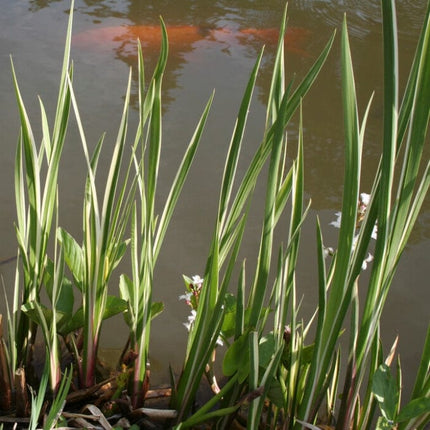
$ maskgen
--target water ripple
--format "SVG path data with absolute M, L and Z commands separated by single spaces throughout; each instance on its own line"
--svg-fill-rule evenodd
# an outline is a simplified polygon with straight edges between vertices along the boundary
M 292 7 L 307 13 L 311 12 L 312 19 L 331 27 L 339 27 L 343 19 L 344 14 L 346 14 L 348 23 L 349 34 L 354 37 L 363 38 L 367 35 L 373 26 L 381 24 L 382 20 L 380 9 L 380 2 L 372 0 L 362 1 L 364 0 L 296 0 L 291 3 Z M 399 23 L 399 32 L 403 38 L 413 34 L 417 34 L 422 24 L 422 20 L 426 2 L 423 0 L 405 0 L 396 2 L 396 5 Z

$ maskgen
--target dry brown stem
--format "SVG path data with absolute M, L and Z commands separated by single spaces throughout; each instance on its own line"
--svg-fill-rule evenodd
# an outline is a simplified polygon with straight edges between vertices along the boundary
M 102 395 L 100 391 L 104 391 L 108 389 L 111 389 L 111 385 L 115 382 L 116 378 L 115 376 L 91 387 L 72 392 L 68 395 L 66 399 L 67 403 L 73 403 L 80 402 L 92 396 Z
M 16 370 L 15 375 L 15 395 L 16 417 L 26 417 L 30 416 L 30 405 L 28 397 L 28 391 L 27 389 L 25 372 L 24 368 L 21 367 Z

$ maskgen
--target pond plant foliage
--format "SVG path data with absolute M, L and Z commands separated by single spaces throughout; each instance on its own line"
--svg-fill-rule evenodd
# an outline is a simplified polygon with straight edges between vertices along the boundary
M 379 326 L 385 302 L 400 259 L 430 186 L 430 162 L 423 157 L 430 111 L 430 2 L 428 6 L 406 88 L 400 96 L 395 1 L 382 0 L 384 65 L 384 111 L 382 152 L 370 195 L 360 193 L 361 161 L 371 97 L 360 120 L 346 17 L 340 34 L 345 158 L 343 195 L 337 249 L 326 248 L 318 218 L 315 225 L 318 283 L 315 288 L 319 303 L 310 322 L 300 320 L 296 271 L 303 223 L 312 204 L 304 196 L 304 143 L 302 101 L 320 71 L 332 47 L 334 33 L 300 84 L 286 83 L 283 39 L 286 28 L 286 9 L 281 25 L 261 142 L 241 180 L 236 176 L 249 110 L 263 52 L 258 56 L 247 83 L 226 156 L 213 233 L 203 277 L 185 278 L 186 300 L 192 311 L 187 326 L 189 333 L 181 375 L 172 377 L 168 405 L 162 409 L 147 408 L 149 385 L 149 351 L 151 320 L 164 309 L 161 303 L 153 303 L 154 269 L 169 224 L 209 116 L 213 93 L 209 98 L 188 145 L 160 214 L 156 213 L 157 186 L 162 144 L 162 82 L 168 55 L 168 35 L 161 19 L 162 41 L 158 62 L 147 84 L 142 51 L 138 45 L 139 122 L 133 137 L 131 155 L 126 155 L 131 72 L 126 90 L 124 108 L 105 183 L 96 182 L 98 162 L 103 146 L 103 135 L 90 155 L 73 87 L 73 65 L 69 58 L 74 5 L 72 1 L 56 112 L 52 127 L 40 100 L 42 140 L 37 146 L 12 64 L 12 70 L 21 123 L 16 155 L 15 173 L 17 258 L 13 299 L 7 309 L 7 334 L 0 333 L 0 406 L 3 423 L 24 419 L 28 428 L 85 427 L 84 413 L 77 414 L 75 399 L 88 403 L 84 411 L 103 428 L 115 427 L 106 418 L 118 412 L 137 428 L 154 415 L 163 417 L 154 428 L 204 428 L 361 429 L 424 429 L 430 420 L 430 330 L 424 340 L 421 360 L 417 365 L 416 381 L 409 399 L 401 399 L 402 383 L 400 362 L 396 357 L 396 340 L 390 352 L 382 350 Z M 76 121 L 87 167 L 83 204 L 82 241 L 78 241 L 62 227 L 58 214 L 58 174 L 70 114 Z M 114 375 L 107 382 L 97 379 L 97 355 L 103 320 L 122 313 L 129 330 L 129 338 Z M 239 255 L 256 182 L 265 181 L 266 189 L 257 264 L 250 277 Z M 37 331 L 42 335 L 46 358 L 41 380 L 31 370 Z M 130 253 L 130 272 L 122 274 L 116 295 L 110 276 L 126 253 Z M 298 142 L 290 152 L 286 128 L 295 112 L 299 114 Z M 198 403 L 198 389 L 207 377 L 213 394 L 204 404 Z M 280 222 L 288 222 L 288 232 L 280 247 L 274 239 Z M 215 378 L 215 359 L 222 362 L 222 378 Z M 365 283 L 359 277 L 366 266 L 371 273 Z M 338 345 L 341 335 L 349 340 L 342 351 Z M 369 249 L 375 254 L 370 264 Z

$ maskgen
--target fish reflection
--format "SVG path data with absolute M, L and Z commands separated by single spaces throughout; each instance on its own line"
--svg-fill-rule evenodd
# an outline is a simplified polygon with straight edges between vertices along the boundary
M 256 42 L 262 44 L 273 45 L 278 42 L 279 30 L 275 28 L 250 28 L 238 30 L 234 30 L 227 28 L 208 28 L 203 26 L 185 25 L 173 25 L 167 27 L 170 49 L 175 52 L 187 51 L 191 49 L 195 43 L 203 41 L 220 43 L 232 46 L 236 45 Z M 158 50 L 161 43 L 161 29 L 159 25 L 124 25 L 92 29 L 76 34 L 73 38 L 73 45 L 79 48 L 99 49 L 113 49 L 118 50 L 125 54 L 131 55 L 136 52 L 136 40 L 139 39 L 144 49 L 153 50 Z M 286 50 L 301 56 L 309 56 L 304 48 L 310 32 L 304 28 L 292 27 L 287 29 L 285 37 L 285 46 Z

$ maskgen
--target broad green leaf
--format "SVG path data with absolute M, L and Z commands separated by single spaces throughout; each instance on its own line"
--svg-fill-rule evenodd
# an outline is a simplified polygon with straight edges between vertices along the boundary
M 103 320 L 107 319 L 111 317 L 124 312 L 126 315 L 127 306 L 127 302 L 115 296 L 108 295 L 106 301 L 106 306 L 103 315 Z M 80 307 L 70 319 L 64 322 L 64 324 L 58 328 L 59 333 L 65 335 L 84 326 L 85 322 L 84 315 L 82 306 Z
M 400 422 L 407 421 L 425 414 L 430 414 L 430 397 L 421 397 L 412 400 L 402 408 L 396 418 L 396 422 Z
M 64 321 L 64 323 L 57 328 L 58 333 L 62 334 L 64 336 L 70 333 L 83 327 L 84 325 L 84 316 L 82 307 L 80 307 L 71 317 Z
M 300 355 L 301 362 L 304 366 L 305 365 L 309 364 L 312 360 L 315 347 L 315 344 L 311 344 L 311 345 L 304 346 L 301 352 L 301 357 Z
M 43 330 L 47 329 L 48 330 L 52 323 L 53 313 L 51 309 L 39 303 L 32 301 L 33 302 L 28 302 L 22 305 L 21 309 L 29 318 L 37 324 L 42 327 Z M 56 318 L 56 324 L 58 333 L 66 334 L 71 331 L 65 332 L 64 333 L 63 328 L 68 324 L 72 317 L 72 313 L 67 311 L 67 313 L 57 310 L 55 314 Z M 43 334 L 50 334 L 47 332 Z
M 270 388 L 268 392 L 267 393 L 267 398 L 279 408 L 280 408 L 284 407 L 285 403 L 285 395 L 283 387 L 279 381 L 278 379 L 273 378 L 270 384 Z
M 122 274 L 120 278 L 119 286 L 121 298 L 126 301 L 130 302 L 133 296 L 133 282 L 127 275 L 123 274 Z
M 52 310 L 43 305 L 40 304 L 34 301 L 25 303 L 21 307 L 22 311 L 33 321 L 39 325 L 43 325 L 46 323 L 47 327 L 51 324 L 52 320 Z M 42 316 L 39 312 L 40 309 L 42 312 Z M 41 319 L 44 318 L 44 321 Z
M 273 356 L 277 349 L 276 340 L 273 331 L 265 336 L 262 337 L 259 342 L 259 367 L 267 368 Z
M 164 311 L 164 304 L 161 302 L 153 302 L 151 305 L 151 319 L 153 319 L 159 315 Z
M 379 403 L 382 414 L 389 421 L 395 421 L 399 393 L 397 389 L 397 385 L 391 374 L 390 369 L 386 364 L 382 364 L 375 373 L 373 377 L 372 391 Z
M 82 290 L 84 261 L 83 251 L 82 249 L 75 240 L 68 232 L 61 228 L 57 231 L 58 238 L 63 248 L 65 262 L 69 268 L 78 287 L 78 288 Z
M 225 314 L 221 330 L 224 337 L 228 338 L 232 337 L 235 333 L 236 317 L 236 311 L 237 301 L 234 295 L 227 293 L 225 299 L 225 303 L 224 307 L 225 311 Z
M 245 333 L 232 343 L 226 352 L 223 361 L 223 371 L 224 375 L 228 376 L 232 376 L 236 372 L 240 373 L 239 382 L 243 382 L 249 373 L 249 333 Z
M 124 312 L 127 308 L 127 302 L 124 300 L 116 296 L 108 295 L 106 300 L 106 304 L 103 316 L 103 320 L 107 319 L 122 312 Z
M 60 312 L 66 315 L 71 315 L 73 311 L 74 301 L 74 293 L 72 283 L 67 278 L 63 278 L 60 293 L 57 299 L 55 308 L 57 312 Z

